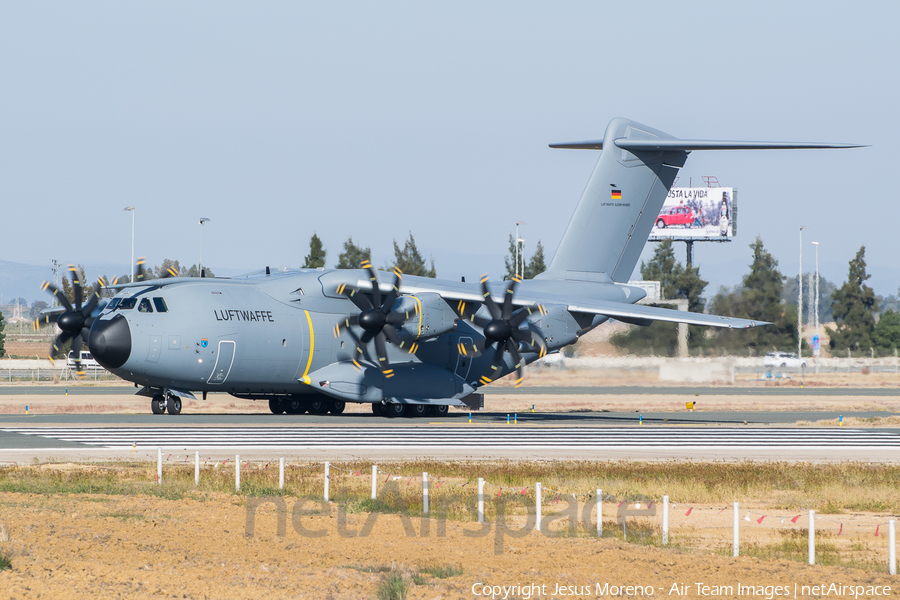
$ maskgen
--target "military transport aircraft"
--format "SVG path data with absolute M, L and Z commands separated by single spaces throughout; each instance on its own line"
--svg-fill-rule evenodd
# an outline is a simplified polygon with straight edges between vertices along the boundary
M 267 400 L 272 413 L 342 413 L 347 402 L 370 403 L 375 414 L 387 416 L 440 416 L 453 406 L 481 404 L 479 388 L 514 371 L 520 385 L 524 366 L 571 343 L 610 318 L 644 326 L 655 320 L 731 328 L 762 326 L 763 322 L 635 305 L 646 293 L 627 284 L 668 191 L 691 150 L 734 149 L 849 148 L 844 144 L 683 140 L 624 118 L 611 120 L 602 140 L 557 144 L 550 147 L 601 150 L 600 157 L 548 269 L 531 280 L 493 284 L 485 275 L 480 282 L 458 282 L 377 272 L 368 261 L 358 270 L 269 269 L 239 278 L 148 278 L 140 266 L 132 283 L 126 284 L 107 302 L 95 288 L 84 305 L 81 282 L 73 275 L 75 306 L 55 286 L 44 284 L 63 305 L 41 316 L 39 323 L 55 322 L 61 331 L 51 354 L 69 339 L 77 356 L 85 340 L 94 358 L 111 372 L 141 387 L 137 394 L 150 397 L 153 414 L 180 414 L 183 398 L 193 398 L 193 392 L 225 392 L 242 399 Z

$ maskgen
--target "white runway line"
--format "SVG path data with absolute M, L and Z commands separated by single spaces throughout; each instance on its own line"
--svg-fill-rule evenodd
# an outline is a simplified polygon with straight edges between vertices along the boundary
M 131 447 L 135 443 L 142 447 L 166 445 L 227 448 L 248 447 L 297 447 L 412 448 L 435 447 L 510 448 L 561 448 L 580 449 L 596 447 L 731 447 L 735 446 L 781 448 L 790 447 L 869 447 L 900 448 L 900 434 L 882 431 L 829 428 L 803 429 L 783 429 L 739 427 L 710 429 L 677 427 L 617 428 L 566 427 L 554 428 L 453 428 L 420 426 L 352 428 L 342 427 L 295 429 L 257 427 L 149 428 L 145 427 L 27 428 L 5 428 L 1 431 L 111 448 Z

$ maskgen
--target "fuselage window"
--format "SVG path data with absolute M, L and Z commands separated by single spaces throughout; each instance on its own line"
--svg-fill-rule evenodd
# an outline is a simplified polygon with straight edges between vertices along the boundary
M 160 297 L 154 297 L 153 302 L 157 312 L 163 313 L 168 311 L 167 306 L 164 299 Z
M 128 310 L 132 309 L 136 306 L 137 302 L 137 298 L 123 298 L 117 307 L 121 310 Z
M 143 298 L 140 303 L 138 307 L 138 312 L 149 313 L 153 312 L 149 298 Z

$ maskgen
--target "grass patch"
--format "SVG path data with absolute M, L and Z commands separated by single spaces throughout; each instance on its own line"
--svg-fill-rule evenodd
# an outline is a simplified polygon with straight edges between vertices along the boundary
M 122 520 L 122 521 L 126 522 L 130 520 L 145 520 L 146 516 L 140 513 L 120 512 L 114 512 L 110 513 L 105 513 L 97 515 L 98 518 L 104 518 L 108 517 Z
M 785 559 L 800 562 L 808 562 L 808 529 L 779 531 L 781 538 L 778 542 L 767 544 L 750 544 L 741 547 L 740 554 L 767 560 L 774 559 Z M 828 536 L 821 533 L 817 533 L 815 545 L 815 554 L 816 564 L 831 566 L 842 564 L 840 552 L 836 545 L 828 540 Z
M 12 567 L 11 559 L 4 552 L 0 551 L 0 571 L 6 570 L 10 570 Z
M 454 565 L 430 565 L 419 569 L 419 573 L 423 573 L 439 579 L 444 579 L 461 575 L 464 573 L 462 567 Z
M 390 573 L 383 575 L 381 580 L 376 589 L 376 595 L 379 600 L 405 600 L 409 591 L 409 584 L 401 573 L 395 571 Z

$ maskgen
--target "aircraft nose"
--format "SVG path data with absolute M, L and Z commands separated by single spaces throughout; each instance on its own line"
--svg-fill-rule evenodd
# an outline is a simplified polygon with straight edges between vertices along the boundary
M 114 318 L 107 320 L 98 320 L 94 322 L 89 335 L 88 347 L 94 359 L 105 368 L 111 370 L 121 367 L 129 358 L 132 347 L 130 331 L 126 317 L 117 314 Z

